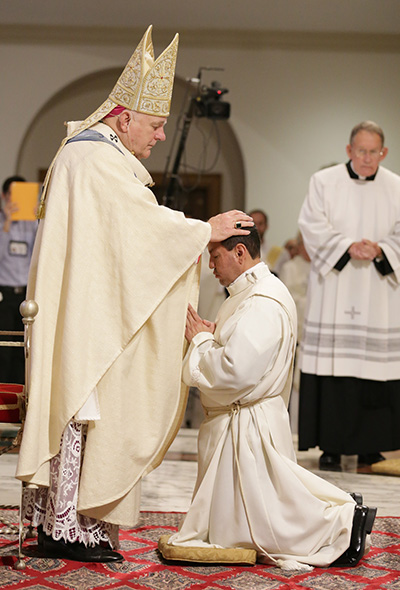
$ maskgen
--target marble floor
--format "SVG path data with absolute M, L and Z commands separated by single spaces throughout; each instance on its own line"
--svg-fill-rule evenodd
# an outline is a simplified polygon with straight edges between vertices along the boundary
M 182 428 L 169 450 L 163 463 L 143 480 L 142 487 L 142 510 L 155 511 L 168 511 L 185 512 L 189 506 L 196 477 L 197 428 Z M 321 452 L 317 449 L 297 453 L 298 462 L 304 467 L 316 473 L 346 491 L 356 491 L 362 493 L 366 504 L 378 507 L 378 516 L 400 516 L 400 477 L 377 475 L 369 473 L 357 473 L 355 457 L 346 457 L 346 461 L 342 464 L 343 472 L 318 472 L 318 459 Z M 14 475 L 18 455 L 9 453 L 0 457 L 0 505 L 14 505 L 19 504 L 20 486 Z M 400 451 L 385 454 L 387 458 L 400 457 Z M 296 434 L 294 436 L 294 444 L 297 449 Z

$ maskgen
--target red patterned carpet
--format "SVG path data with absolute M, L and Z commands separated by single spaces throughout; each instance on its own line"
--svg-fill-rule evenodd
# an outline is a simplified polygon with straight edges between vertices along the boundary
M 115 565 L 85 564 L 56 559 L 38 558 L 35 550 L 36 542 L 33 538 L 25 543 L 27 554 L 27 568 L 22 571 L 14 570 L 12 566 L 16 559 L 17 547 L 17 537 L 3 534 L 4 525 L 0 525 L 0 588 L 11 590 L 27 589 L 46 590 L 86 590 L 92 588 L 98 590 L 150 590 L 311 590 L 372 590 L 381 589 L 400 590 L 400 517 L 377 518 L 372 536 L 372 549 L 356 568 L 350 569 L 331 568 L 327 569 L 315 568 L 311 573 L 283 573 L 280 569 L 259 565 L 238 567 L 166 563 L 157 551 L 158 538 L 163 534 L 175 531 L 181 515 L 177 513 L 143 512 L 138 526 L 134 529 L 120 530 L 121 548 L 126 560 Z M 6 517 L 13 521 L 17 519 L 17 510 L 2 509 L 0 517 Z

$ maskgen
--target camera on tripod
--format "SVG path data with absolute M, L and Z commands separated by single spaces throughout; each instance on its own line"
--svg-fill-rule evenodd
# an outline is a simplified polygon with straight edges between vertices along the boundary
M 195 103 L 195 116 L 200 117 L 205 117 L 209 119 L 224 120 L 228 119 L 230 115 L 230 103 L 221 100 L 223 95 L 229 91 L 225 88 L 222 88 L 219 82 L 213 81 L 210 87 L 204 86 L 201 87 L 199 95 L 194 99 Z

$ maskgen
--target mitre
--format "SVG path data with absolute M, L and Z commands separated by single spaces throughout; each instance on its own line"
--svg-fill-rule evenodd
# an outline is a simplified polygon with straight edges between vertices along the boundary
M 84 120 L 69 127 L 74 130 L 67 134 L 49 168 L 45 179 L 38 214 L 39 219 L 44 217 L 44 209 L 48 183 L 54 162 L 60 151 L 67 141 L 78 134 L 106 117 L 118 106 L 153 116 L 168 117 L 170 113 L 170 106 L 172 94 L 179 37 L 177 33 L 169 45 L 155 61 L 154 58 L 154 51 L 151 37 L 152 25 L 150 25 L 143 36 L 108 97 L 93 113 Z
M 127 64 L 106 101 L 73 132 L 78 133 L 104 118 L 108 114 L 117 106 L 121 106 L 142 113 L 155 116 L 168 117 L 170 113 L 170 106 L 174 80 L 179 36 L 177 33 L 169 45 L 155 61 L 151 35 L 153 25 L 150 25 Z

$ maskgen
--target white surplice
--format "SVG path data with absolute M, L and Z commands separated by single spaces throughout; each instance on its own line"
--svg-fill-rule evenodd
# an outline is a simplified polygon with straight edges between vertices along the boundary
M 261 263 L 242 276 L 229 287 L 230 296 L 223 304 L 218 315 L 215 333 L 201 332 L 194 337 L 185 358 L 183 376 L 186 383 L 199 388 L 207 417 L 200 427 L 198 446 L 199 456 L 198 475 L 191 506 L 177 533 L 168 541 L 174 545 L 194 547 L 238 547 L 256 549 L 259 560 L 284 567 L 285 561 L 324 566 L 330 564 L 349 547 L 355 503 L 348 494 L 297 465 L 291 437 L 287 408 L 296 338 L 296 314 L 294 302 L 285 286 Z
M 320 171 L 312 176 L 308 193 L 300 213 L 299 224 L 307 251 L 312 260 L 308 291 L 308 300 L 303 335 L 301 370 L 305 373 L 318 375 L 345 376 L 381 381 L 400 379 L 400 177 L 380 166 L 374 180 L 362 180 L 351 178 L 344 163 Z M 385 254 L 394 272 L 383 276 L 377 270 L 373 262 L 350 259 L 340 272 L 334 268 L 351 244 L 364 238 L 377 242 Z

